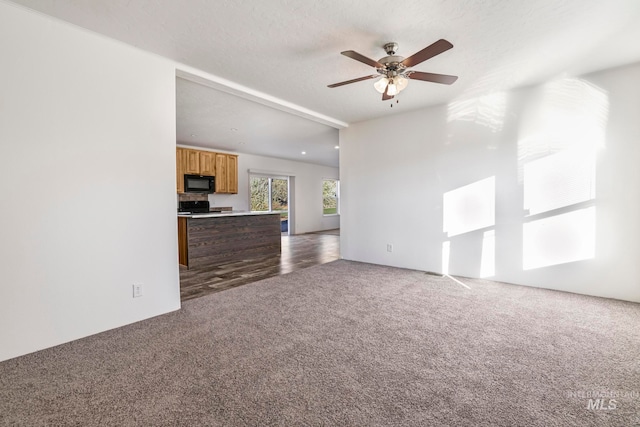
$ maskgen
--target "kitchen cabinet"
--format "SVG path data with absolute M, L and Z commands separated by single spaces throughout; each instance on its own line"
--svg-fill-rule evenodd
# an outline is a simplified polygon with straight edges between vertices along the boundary
M 177 148 L 176 153 L 176 175 L 177 189 L 177 193 L 184 193 L 184 149 Z
M 216 193 L 229 194 L 238 194 L 238 155 L 211 152 L 177 147 L 176 152 L 176 169 L 177 193 L 184 193 L 184 175 L 189 174 L 215 176 Z
M 216 166 L 215 157 L 216 159 L 216 153 L 212 152 L 199 151 L 199 159 L 200 169 L 199 174 L 202 175 L 215 176 L 216 172 L 215 168 Z
M 218 174 L 215 181 L 216 193 L 228 193 L 227 182 L 227 154 L 216 154 L 216 170 Z
M 238 194 L 238 157 L 235 155 L 228 155 L 227 164 L 227 169 L 228 177 L 227 175 L 228 192 L 232 194 Z
M 178 248 L 179 264 L 183 265 L 188 266 L 188 245 L 187 222 L 187 218 L 182 217 L 178 217 Z
M 188 149 L 183 149 L 184 165 L 184 174 L 200 174 L 200 151 L 196 150 Z
M 237 155 L 216 153 L 216 193 L 237 194 L 238 190 L 238 178 Z

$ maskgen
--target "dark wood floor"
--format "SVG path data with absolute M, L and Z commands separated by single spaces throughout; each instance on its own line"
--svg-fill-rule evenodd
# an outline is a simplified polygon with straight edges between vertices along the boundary
M 250 259 L 222 264 L 196 267 L 188 270 L 181 266 L 180 271 L 180 288 L 181 300 L 183 301 L 275 276 L 339 259 L 339 230 L 329 230 L 331 231 L 291 236 L 282 235 L 282 255 Z

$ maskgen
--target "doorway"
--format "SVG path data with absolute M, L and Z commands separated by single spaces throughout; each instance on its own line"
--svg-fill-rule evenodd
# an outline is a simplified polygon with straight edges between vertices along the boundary
M 250 174 L 250 207 L 251 211 L 266 212 L 274 212 L 280 214 L 281 228 L 281 232 L 286 235 L 290 235 L 289 214 L 289 204 L 290 184 L 289 177 L 285 176 L 277 176 L 258 174 Z

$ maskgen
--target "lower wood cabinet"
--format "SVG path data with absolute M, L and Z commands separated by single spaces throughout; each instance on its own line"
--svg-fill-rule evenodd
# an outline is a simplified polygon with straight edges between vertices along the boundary
M 184 150 L 179 147 L 176 151 L 176 171 L 177 193 L 184 193 Z
M 187 222 L 187 218 L 183 217 L 178 217 L 178 246 L 179 264 L 187 266 L 188 264 L 188 247 Z

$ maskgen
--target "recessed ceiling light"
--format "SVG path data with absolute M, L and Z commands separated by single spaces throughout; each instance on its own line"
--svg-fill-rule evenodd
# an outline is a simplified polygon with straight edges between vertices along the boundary
M 306 155 L 306 151 L 302 151 L 301 153 L 302 155 Z
M 333 148 L 337 149 L 341 148 L 337 145 Z

